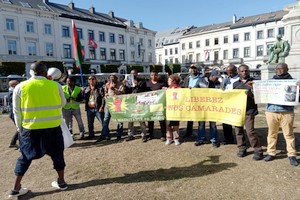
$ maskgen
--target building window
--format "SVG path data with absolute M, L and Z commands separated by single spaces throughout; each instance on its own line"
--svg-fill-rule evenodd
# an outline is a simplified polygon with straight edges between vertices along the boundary
M 11 31 L 15 30 L 14 25 L 14 19 L 6 19 L 6 30 L 11 30 Z
M 239 49 L 238 48 L 234 48 L 233 51 L 233 58 L 239 58 Z
M 278 27 L 278 34 L 283 36 L 285 32 L 284 27 L 280 27 L 279 29 Z
M 16 40 L 8 40 L 8 44 L 7 42 L 8 46 L 8 54 L 11 55 L 16 55 L 17 53 L 17 49 Z
M 175 58 L 175 64 L 179 64 L 179 62 L 178 58 Z
M 228 36 L 224 36 L 223 40 L 224 44 L 227 44 L 228 42 Z
M 45 34 L 50 35 L 52 34 L 52 29 L 51 24 L 44 24 L 44 30 Z
M 144 38 L 140 38 L 139 40 L 139 44 L 142 46 L 144 46 L 143 42 L 144 44 L 143 39 Z
M 267 37 L 269 38 L 273 38 L 274 36 L 274 29 L 268 29 L 267 32 Z
M 119 50 L 119 59 L 123 61 L 125 60 L 125 50 L 121 50 L 123 49 Z
M 182 50 L 185 50 L 185 43 L 182 43 Z
M 233 37 L 233 42 L 239 42 L 239 35 L 238 34 L 234 34 Z
M 168 64 L 168 59 L 165 59 L 165 64 Z
M 171 48 L 169 49 L 170 55 L 173 55 L 173 49 Z
M 71 58 L 71 45 L 67 44 L 64 44 L 63 47 L 63 54 L 64 58 Z
M 223 50 L 223 58 L 224 60 L 228 59 L 228 50 Z
M 257 31 L 257 39 L 263 39 L 263 31 Z
M 182 55 L 182 63 L 186 63 L 186 60 L 185 55 Z
M 90 39 L 90 38 L 94 40 L 94 31 L 92 30 L 88 30 L 88 39 Z
M 246 32 L 248 33 L 244 33 L 244 41 L 250 41 L 250 32 Z
M 99 41 L 104 42 L 105 42 L 105 32 L 99 32 Z
M 93 60 L 97 59 L 96 58 L 96 52 L 95 48 L 91 47 L 89 47 L 89 58 Z
M 114 49 L 110 49 L 110 60 L 114 60 L 112 61 L 116 60 L 116 50 Z
M 151 47 L 152 47 L 152 40 L 150 38 L 148 41 L 148 46 Z
M 106 49 L 104 48 L 100 48 L 100 60 L 106 60 Z
M 131 61 L 135 61 L 135 51 L 131 51 L 130 55 L 131 59 Z
M 188 57 L 189 62 L 191 63 L 193 60 L 193 54 L 189 54 Z
M 263 56 L 263 45 L 259 45 L 258 47 L 257 45 L 257 56 Z
M 79 39 L 83 39 L 83 33 L 82 28 L 78 28 L 76 29 L 77 31 L 78 37 Z
M 26 28 L 27 32 L 34 33 L 34 22 L 30 21 L 27 21 L 26 24 Z
M 250 57 L 250 47 L 245 47 L 244 50 L 244 57 Z
M 193 47 L 193 43 L 191 42 L 189 42 L 189 49 L 192 49 Z
M 272 43 L 268 43 L 267 46 L 267 55 L 269 56 L 271 52 L 270 51 L 269 49 L 274 45 Z
M 178 48 L 176 46 L 175 51 L 175 55 L 179 54 L 178 53 Z
M 200 41 L 198 41 L 200 40 L 196 41 L 196 47 L 199 48 L 200 48 Z
M 36 42 L 27 42 L 27 48 L 29 57 L 30 56 L 36 56 L 37 55 Z
M 215 51 L 214 54 L 214 60 L 219 60 L 219 51 Z
M 200 55 L 201 57 L 200 53 L 197 53 L 196 56 L 196 62 L 200 62 L 201 58 Z
M 153 59 L 152 58 L 153 56 L 151 52 L 148 54 L 148 62 L 152 62 Z
M 165 49 L 165 55 L 168 55 L 168 51 L 169 50 Z
M 210 43 L 209 39 L 206 39 L 205 42 L 205 46 L 209 46 L 210 44 Z
M 124 35 L 120 34 L 119 35 L 119 44 L 124 44 Z
M 62 37 L 70 37 L 70 33 L 69 28 L 68 26 L 62 26 Z
M 111 43 L 115 43 L 115 34 L 113 33 L 109 33 L 109 42 Z
M 173 60 L 174 59 L 170 58 L 170 64 L 173 64 Z
M 218 45 L 219 43 L 219 38 L 214 38 L 214 45 Z
M 45 47 L 46 49 L 46 56 L 53 56 L 53 52 L 54 48 L 53 47 L 53 43 L 46 43 Z
M 132 35 L 130 38 L 130 45 L 134 45 L 134 37 Z

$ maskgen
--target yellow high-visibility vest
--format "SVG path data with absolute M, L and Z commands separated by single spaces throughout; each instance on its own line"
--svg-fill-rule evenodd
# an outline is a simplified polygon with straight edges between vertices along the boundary
M 22 82 L 20 86 L 21 92 L 21 103 L 22 123 L 22 127 L 32 130 L 37 129 L 53 128 L 59 126 L 62 120 L 61 112 L 61 98 L 59 92 L 58 86 L 56 82 L 42 78 L 43 79 L 31 79 L 27 81 Z
M 81 88 L 77 86 L 74 86 L 74 91 L 73 89 L 71 96 L 69 93 L 69 86 L 67 85 L 63 85 L 65 86 L 62 86 L 64 94 L 66 98 L 67 99 L 71 97 L 73 98 L 77 98 L 78 96 L 81 92 Z M 80 103 L 75 101 L 76 100 L 70 100 L 70 102 L 66 102 L 68 103 L 64 106 L 64 109 L 79 109 L 80 107 Z

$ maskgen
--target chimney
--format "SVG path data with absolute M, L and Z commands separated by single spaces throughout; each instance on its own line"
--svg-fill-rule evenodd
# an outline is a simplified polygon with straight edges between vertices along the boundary
M 109 11 L 108 15 L 112 18 L 115 18 L 114 13 L 113 11 Z
M 235 14 L 234 14 L 232 19 L 232 23 L 235 24 L 237 20 L 237 18 Z
M 49 0 L 43 0 L 43 3 L 48 4 L 49 2 Z
M 92 5 L 89 9 L 89 12 L 93 14 L 95 14 L 95 9 Z
M 142 29 L 143 27 L 143 23 L 142 22 L 138 22 L 137 24 L 137 28 Z
M 129 20 L 125 22 L 126 25 L 130 27 L 133 27 L 133 20 Z
M 68 5 L 69 8 L 73 10 L 74 10 L 75 6 L 75 5 L 72 0 Z

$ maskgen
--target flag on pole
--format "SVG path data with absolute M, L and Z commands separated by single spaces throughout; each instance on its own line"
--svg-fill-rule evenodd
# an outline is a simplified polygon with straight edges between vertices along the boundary
M 74 52 L 74 56 L 75 62 L 77 68 L 81 69 L 81 65 L 83 61 L 83 55 L 84 53 L 81 45 L 80 40 L 78 36 L 77 29 L 74 21 L 72 20 L 73 39 Z
M 88 45 L 93 48 L 96 49 L 98 46 L 94 39 L 91 37 L 89 37 L 89 40 Z
M 207 49 L 205 52 L 205 61 L 209 61 L 209 53 Z

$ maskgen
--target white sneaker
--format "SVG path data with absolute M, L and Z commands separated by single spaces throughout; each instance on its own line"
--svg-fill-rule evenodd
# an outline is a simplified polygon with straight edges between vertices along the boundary
M 60 184 L 59 185 L 57 181 L 53 181 L 51 184 L 52 187 L 62 190 L 62 191 L 68 189 L 68 185 L 66 183 Z
M 26 188 L 22 188 L 18 191 L 12 190 L 9 195 L 8 198 L 11 198 L 18 197 L 27 193 L 28 193 L 28 189 Z
M 169 139 L 167 139 L 165 143 L 165 145 L 169 145 L 173 142 Z
M 176 146 L 180 145 L 181 144 L 178 139 L 175 139 L 174 141 Z

